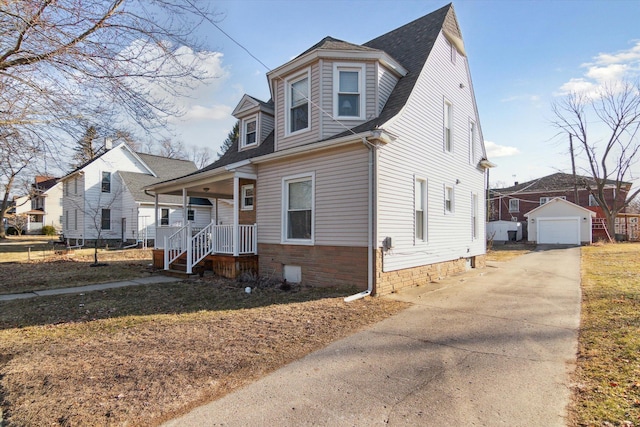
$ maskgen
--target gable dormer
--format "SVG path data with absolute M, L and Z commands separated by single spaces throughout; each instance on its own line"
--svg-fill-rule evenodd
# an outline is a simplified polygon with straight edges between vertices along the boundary
M 327 37 L 294 59 L 267 74 L 272 96 L 275 102 L 275 151 L 281 150 L 326 139 L 373 119 L 379 115 L 397 82 L 407 71 L 397 61 L 381 50 L 342 41 Z
M 238 150 L 241 151 L 258 147 L 274 129 L 274 116 L 273 103 L 261 101 L 248 95 L 244 95 L 239 103 L 231 114 L 238 119 L 240 123 L 239 128 Z

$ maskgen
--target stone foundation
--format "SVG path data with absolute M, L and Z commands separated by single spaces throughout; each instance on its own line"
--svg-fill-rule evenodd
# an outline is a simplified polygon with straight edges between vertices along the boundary
M 286 245 L 274 244 L 262 244 L 258 243 L 259 263 L 259 272 L 261 276 L 283 280 L 284 265 L 301 266 L 301 284 L 320 287 L 333 286 L 354 285 L 360 290 L 367 290 L 367 247 L 361 247 Z
M 376 250 L 376 273 L 374 294 L 379 296 L 395 292 L 403 288 L 417 286 L 440 280 L 444 278 L 465 272 L 470 268 L 484 268 L 486 265 L 486 255 L 464 258 L 399 270 L 388 272 L 382 272 L 382 254 L 381 250 Z

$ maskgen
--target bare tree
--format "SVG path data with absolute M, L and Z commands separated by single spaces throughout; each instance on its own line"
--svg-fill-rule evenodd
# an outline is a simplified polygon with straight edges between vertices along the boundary
M 163 157 L 174 159 L 178 159 L 185 160 L 187 157 L 187 152 L 184 145 L 181 141 L 174 141 L 169 138 L 163 138 L 158 142 L 155 150 L 157 154 Z
M 7 224 L 11 227 L 13 227 L 15 231 L 18 236 L 22 235 L 23 231 L 25 231 L 27 226 L 29 222 L 29 218 L 28 214 L 14 214 L 8 215 L 7 220 Z
M 0 138 L 2 143 L 9 136 L 42 144 L 39 157 L 64 153 L 65 140 L 78 141 L 91 123 L 97 125 L 106 133 L 133 124 L 148 132 L 162 128 L 169 117 L 182 114 L 177 103 L 171 101 L 186 90 L 215 77 L 203 64 L 215 53 L 203 51 L 194 39 L 195 29 L 204 21 L 214 22 L 219 17 L 206 9 L 210 3 L 179 0 L 43 0 L 0 1 Z M 1 175 L 14 178 L 2 182 L 6 195 L 15 181 L 15 174 L 22 170 L 18 164 L 0 162 Z M 0 209 L 0 219 L 7 206 L 4 202 Z
M 578 141 L 579 149 L 576 154 L 577 162 L 591 179 L 581 182 L 594 197 L 603 211 L 610 236 L 615 233 L 615 217 L 631 203 L 640 192 L 639 188 L 622 198 L 628 182 L 633 180 L 631 168 L 638 163 L 640 146 L 638 135 L 640 128 L 640 83 L 621 82 L 604 86 L 596 96 L 579 93 L 570 93 L 560 102 L 553 105 L 553 110 L 556 117 L 554 124 L 561 130 L 561 134 L 568 134 Z M 605 188 L 612 185 L 615 187 L 616 196 L 610 204 L 605 198 Z
M 194 162 L 199 169 L 200 169 L 207 165 L 211 162 L 212 152 L 208 147 L 205 147 L 192 145 L 190 148 L 190 152 L 188 158 L 190 160 Z

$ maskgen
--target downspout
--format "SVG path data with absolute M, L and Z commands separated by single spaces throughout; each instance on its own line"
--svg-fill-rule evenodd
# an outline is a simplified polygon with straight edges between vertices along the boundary
M 374 163 L 377 154 L 375 151 L 377 147 L 373 144 L 363 137 L 362 142 L 369 149 L 368 156 L 368 210 L 367 233 L 368 246 L 367 247 L 368 257 L 367 264 L 367 283 L 368 285 L 367 290 L 361 292 L 344 298 L 345 303 L 357 300 L 370 295 L 373 290 L 374 268 L 374 257 L 373 253 L 375 234 L 373 231 L 374 221 L 373 217 L 374 211 L 373 207 L 375 202 L 374 193 Z

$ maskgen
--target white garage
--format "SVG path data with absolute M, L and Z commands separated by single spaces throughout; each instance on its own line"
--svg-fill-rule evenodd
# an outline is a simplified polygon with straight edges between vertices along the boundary
M 525 214 L 528 221 L 528 238 L 530 242 L 534 242 L 540 244 L 556 244 L 575 245 L 591 243 L 592 235 L 592 219 L 596 214 L 588 209 L 584 208 L 560 198 L 555 198 Z

